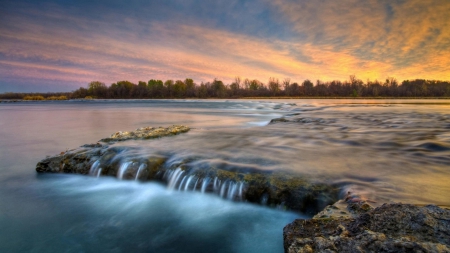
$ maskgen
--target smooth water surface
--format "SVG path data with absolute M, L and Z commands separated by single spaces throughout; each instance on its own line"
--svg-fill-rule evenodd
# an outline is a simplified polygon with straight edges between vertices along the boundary
M 342 188 L 343 194 L 349 190 L 358 192 L 377 204 L 393 202 L 450 206 L 450 102 L 445 100 L 272 100 L 260 101 L 238 100 L 133 100 L 99 101 L 82 101 L 0 103 L 0 252 L 282 252 L 282 227 L 302 215 L 267 207 L 226 200 L 214 195 L 172 190 L 155 182 L 123 181 L 109 177 L 94 177 L 75 175 L 37 175 L 34 169 L 37 162 L 46 157 L 88 143 L 93 143 L 117 131 L 134 129 L 145 126 L 167 126 L 181 123 L 193 128 L 190 132 L 177 136 L 145 141 L 129 141 L 117 145 L 133 146 L 133 152 L 143 155 L 156 154 L 170 154 L 169 163 L 195 157 L 198 168 L 213 166 L 225 169 L 241 168 L 263 170 L 291 170 L 308 176 L 311 180 L 334 184 Z M 291 121 L 269 124 L 271 119 L 281 117 Z M 137 155 L 124 153 L 122 159 L 126 160 L 128 155 Z

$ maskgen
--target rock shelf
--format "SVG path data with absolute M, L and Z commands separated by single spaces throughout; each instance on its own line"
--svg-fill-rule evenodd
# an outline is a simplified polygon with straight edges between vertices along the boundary
M 158 181 L 165 183 L 172 189 L 197 191 L 217 194 L 224 198 L 236 201 L 246 201 L 314 215 L 312 219 L 299 219 L 286 226 L 283 231 L 285 253 L 316 252 L 450 252 L 450 210 L 431 205 L 423 207 L 406 204 L 390 203 L 374 208 L 370 202 L 349 193 L 345 199 L 338 201 L 339 188 L 334 185 L 310 181 L 304 176 L 285 171 L 247 171 L 239 169 L 227 170 L 213 167 L 197 169 L 194 165 L 197 158 L 193 157 L 174 164 L 168 164 L 169 155 L 159 154 L 127 157 L 125 160 L 119 155 L 136 147 L 120 146 L 118 142 L 130 140 L 149 139 L 175 135 L 187 132 L 191 128 L 184 126 L 173 126 L 165 128 L 144 127 L 131 132 L 118 132 L 93 144 L 87 144 L 75 149 L 66 151 L 54 156 L 45 158 L 36 165 L 36 171 L 40 173 L 71 173 L 98 176 L 113 176 L 123 180 Z M 270 123 L 289 122 L 285 119 L 275 119 Z
M 323 211 L 311 219 L 299 219 L 287 225 L 283 231 L 285 253 L 316 252 L 450 252 L 450 210 L 431 205 L 420 207 L 414 205 L 397 203 L 387 204 L 374 208 L 364 202 L 356 203 L 349 203 L 346 211 L 341 210 L 342 200 L 336 205 L 329 206 Z

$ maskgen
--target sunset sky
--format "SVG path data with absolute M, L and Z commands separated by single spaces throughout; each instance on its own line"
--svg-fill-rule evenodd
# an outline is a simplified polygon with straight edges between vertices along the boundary
M 395 77 L 399 80 L 419 78 L 445 80 L 450 80 L 450 0 L 300 0 L 228 0 L 224 1 L 188 0 L 130 0 L 126 1 L 50 0 L 31 1 L 15 0 L 0 0 L 0 92 L 30 92 L 69 91 L 86 86 L 91 81 L 97 80 L 110 84 L 119 80 L 139 81 L 193 78 L 198 83 L 217 78 L 229 83 L 237 76 L 267 82 L 270 77 L 301 82 L 306 79 L 317 80 L 346 80 L 352 74 L 363 80 L 383 80 L 389 77 Z

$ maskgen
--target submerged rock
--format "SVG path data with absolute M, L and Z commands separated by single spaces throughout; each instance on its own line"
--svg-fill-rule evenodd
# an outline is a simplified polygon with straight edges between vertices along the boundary
M 334 205 L 327 208 L 310 220 L 299 219 L 286 226 L 283 231 L 284 241 L 284 248 L 286 253 L 310 252 L 450 252 L 450 210 L 440 208 L 433 205 L 422 207 L 406 204 L 385 204 L 375 209 L 367 207 L 367 203 L 351 203 L 346 210 L 358 210 L 354 212 L 348 212 L 342 215 L 338 207 Z

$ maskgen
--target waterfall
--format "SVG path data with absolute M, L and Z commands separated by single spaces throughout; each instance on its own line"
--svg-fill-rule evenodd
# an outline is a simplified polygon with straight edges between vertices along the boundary
M 183 184 L 186 180 L 187 176 L 184 176 L 181 181 L 180 185 L 179 185 L 178 190 L 179 192 L 182 188 Z
M 239 194 L 238 195 L 241 201 L 243 200 L 243 189 L 244 183 L 240 182 L 239 181 L 240 186 L 239 187 Z
M 207 178 L 203 178 L 202 183 L 201 189 L 201 193 L 205 193 L 207 187 L 210 181 L 210 179 L 208 176 Z
M 140 165 L 137 172 L 136 171 L 136 175 L 135 180 L 138 180 L 139 178 L 139 176 L 142 170 L 143 170 L 148 166 L 144 163 Z
M 225 196 L 225 190 L 227 182 L 224 182 L 220 188 L 220 194 L 219 192 L 220 197 L 224 198 Z
M 227 199 L 232 200 L 234 199 L 237 188 L 237 183 L 231 182 L 230 182 L 227 195 Z
M 184 188 L 184 192 L 185 191 L 189 190 L 189 187 L 191 180 L 192 182 L 193 176 L 189 176 L 189 177 Z M 195 188 L 194 189 L 195 191 Z
M 198 186 L 199 179 L 197 178 L 196 182 L 195 182 L 193 190 L 195 191 L 197 188 L 197 184 Z
M 97 178 L 100 177 L 102 169 L 103 168 L 99 168 L 96 175 Z
M 176 186 L 179 179 L 184 173 L 184 171 L 180 169 L 182 168 L 177 168 L 175 171 L 168 176 L 169 178 L 168 188 L 174 190 Z
M 97 168 L 98 168 L 100 164 L 98 160 L 94 162 L 91 166 L 89 173 L 89 175 L 97 175 Z
M 119 168 L 117 175 L 117 179 L 118 178 L 122 180 L 125 173 L 127 169 L 132 162 L 124 162 L 126 163 L 122 163 Z
M 180 168 L 178 168 L 174 170 L 168 170 L 164 172 L 163 179 L 168 182 L 168 188 L 172 190 L 185 191 L 195 191 L 199 190 L 202 194 L 207 192 L 211 192 L 218 195 L 222 198 L 230 200 L 240 201 L 244 201 L 245 182 L 236 182 L 232 180 L 227 180 L 223 181 L 216 177 L 213 179 L 209 177 L 199 178 L 194 175 L 188 175 L 186 171 L 184 171 Z M 265 202 L 264 200 L 261 202 Z

